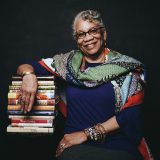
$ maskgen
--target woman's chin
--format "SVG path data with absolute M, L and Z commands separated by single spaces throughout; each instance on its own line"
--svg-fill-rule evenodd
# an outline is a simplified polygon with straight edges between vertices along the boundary
M 93 55 L 97 53 L 99 51 L 96 49 L 90 49 L 88 50 L 84 50 L 83 52 L 88 55 Z

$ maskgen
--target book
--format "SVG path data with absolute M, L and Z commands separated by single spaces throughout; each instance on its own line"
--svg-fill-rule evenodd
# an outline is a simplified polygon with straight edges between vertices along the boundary
M 54 90 L 56 88 L 55 85 L 46 85 L 48 86 L 44 85 L 46 86 L 41 85 L 37 87 L 39 88 L 37 89 L 42 90 Z M 9 85 L 9 90 L 20 90 L 21 89 L 21 85 Z
M 39 100 L 50 100 L 55 98 L 55 94 L 54 93 L 50 93 L 40 92 L 42 93 L 37 93 L 36 95 L 36 99 Z
M 13 118 L 15 119 L 11 119 L 11 123 L 53 123 L 53 119 L 17 119 Z
M 36 98 L 40 100 L 46 99 L 44 100 L 54 99 L 55 95 L 54 93 L 45 93 L 45 90 L 44 92 L 38 93 L 36 94 Z M 9 91 L 8 95 L 8 99 L 14 98 L 15 99 L 19 99 L 21 95 L 21 93 L 20 92 L 10 93 Z
M 43 116 L 41 115 L 47 116 L 45 115 L 51 116 L 55 116 L 56 114 L 56 112 L 54 111 L 33 111 L 31 110 L 30 112 L 25 115 L 32 116 L 39 115 Z M 10 115 L 24 115 L 24 112 L 20 110 L 9 110 L 6 112 Z
M 54 85 L 54 81 L 38 81 L 38 85 Z M 18 86 L 22 85 L 22 81 L 12 81 L 12 85 Z
M 49 128 L 49 127 L 44 128 L 46 127 L 43 128 L 39 127 L 13 127 L 10 125 L 8 126 L 7 127 L 7 132 L 15 132 L 13 133 L 17 132 L 18 134 L 18 132 L 23 133 L 53 133 L 54 131 L 54 127 Z
M 16 99 L 20 98 L 20 95 L 22 95 L 18 92 L 19 93 L 8 93 L 8 99 L 13 99 L 11 98 Z
M 54 125 L 51 123 L 11 123 L 11 126 L 14 127 L 51 127 Z
M 51 76 L 37 76 L 37 79 L 40 80 L 54 80 L 55 78 L 55 76 L 53 75 Z M 17 75 L 11 77 L 13 81 L 14 80 L 22 80 L 22 77 L 20 76 L 15 76 Z
M 43 105 L 39 106 L 40 105 L 36 106 L 34 105 L 32 108 L 32 110 L 37 110 L 38 111 L 43 110 L 47 111 L 48 110 L 55 110 L 55 106 L 49 105 L 51 106 L 46 105 L 42 106 Z M 21 105 L 8 105 L 8 110 L 21 110 Z
M 53 106 L 57 104 L 59 101 L 59 99 L 54 99 L 56 98 L 49 100 L 35 100 L 35 103 L 33 104 L 41 106 L 42 105 L 49 105 L 47 106 L 52 105 L 53 105 Z M 19 99 L 12 98 L 8 98 L 8 105 L 19 105 L 20 103 Z
M 12 98 L 8 98 L 8 105 L 18 105 L 20 103 L 19 99 Z
M 56 117 L 54 116 L 34 116 L 20 115 L 10 115 L 8 116 L 9 118 L 15 120 L 13 119 L 27 120 L 40 120 L 38 119 L 42 120 L 40 119 L 45 120 L 52 120 Z

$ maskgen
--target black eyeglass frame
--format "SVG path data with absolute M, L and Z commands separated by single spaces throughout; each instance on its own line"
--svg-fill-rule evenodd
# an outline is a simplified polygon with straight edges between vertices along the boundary
M 94 27 L 90 29 L 86 32 L 84 32 L 76 33 L 75 36 L 76 39 L 84 39 L 85 38 L 87 33 L 90 35 L 94 36 L 99 33 L 100 29 L 105 28 L 101 26 L 102 27 Z M 81 36 L 81 34 L 82 34 L 82 35 Z

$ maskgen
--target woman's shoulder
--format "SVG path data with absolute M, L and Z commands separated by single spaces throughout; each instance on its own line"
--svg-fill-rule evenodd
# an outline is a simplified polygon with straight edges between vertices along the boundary
M 138 60 L 139 59 L 126 54 L 120 52 L 112 49 L 110 49 L 109 59 L 113 61 L 131 63 L 135 63 L 142 64 L 142 62 Z

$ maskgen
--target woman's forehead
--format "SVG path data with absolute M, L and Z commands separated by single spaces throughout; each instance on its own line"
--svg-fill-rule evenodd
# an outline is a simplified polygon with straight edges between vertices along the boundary
M 98 25 L 99 24 L 94 21 L 90 22 L 89 20 L 78 19 L 76 24 L 75 27 L 76 31 L 82 31 L 86 32 L 91 28 L 98 26 Z

